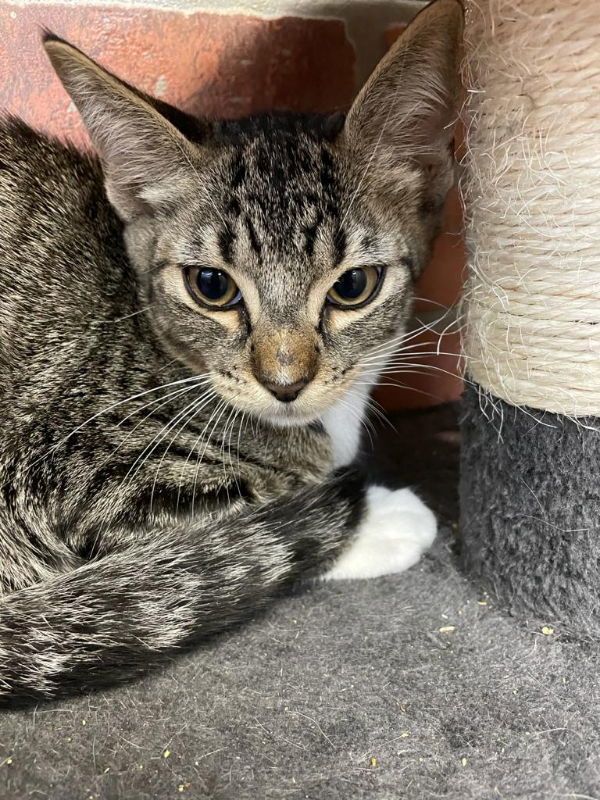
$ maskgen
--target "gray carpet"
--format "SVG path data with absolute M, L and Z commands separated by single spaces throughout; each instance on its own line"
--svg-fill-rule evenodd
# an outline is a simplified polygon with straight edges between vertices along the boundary
M 490 395 L 475 385 L 469 385 L 463 395 L 461 466 L 461 532 L 463 569 L 487 582 L 502 598 L 503 604 L 520 614 L 534 608 L 573 636 L 600 641 L 600 487 L 598 469 L 600 462 L 600 427 L 596 418 L 582 417 L 575 419 L 527 407 L 518 408 Z
M 456 569 L 453 552 L 458 442 L 452 408 L 398 417 L 399 436 L 383 432 L 377 471 L 392 469 L 433 500 L 444 525 L 438 544 L 422 564 L 403 575 L 368 582 L 322 586 L 283 599 L 263 617 L 196 650 L 142 682 L 55 705 L 4 714 L 0 719 L 0 799 L 27 798 L 61 800 L 203 798 L 218 800 L 338 799 L 411 800 L 446 798 L 454 800 L 593 798 L 600 796 L 600 687 L 597 679 L 599 652 L 595 646 L 569 641 L 559 628 L 542 632 L 543 620 L 510 618 Z

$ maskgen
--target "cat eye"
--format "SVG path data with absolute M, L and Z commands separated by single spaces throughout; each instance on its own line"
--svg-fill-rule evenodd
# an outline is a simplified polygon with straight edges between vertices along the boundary
M 241 293 L 233 279 L 223 270 L 212 268 L 187 267 L 184 272 L 187 289 L 194 299 L 204 306 L 214 310 L 227 310 L 238 304 L 242 299 Z
M 351 269 L 342 274 L 328 292 L 326 301 L 342 309 L 358 308 L 365 304 L 375 296 L 380 287 L 383 274 L 383 268 L 370 266 L 366 267 Z

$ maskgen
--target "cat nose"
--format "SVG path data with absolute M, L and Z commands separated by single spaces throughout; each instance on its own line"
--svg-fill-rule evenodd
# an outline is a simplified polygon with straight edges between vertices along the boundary
M 302 390 L 309 382 L 309 378 L 305 377 L 295 382 L 283 384 L 266 381 L 262 381 L 263 386 L 274 396 L 281 402 L 288 403 L 294 401 L 298 396 Z

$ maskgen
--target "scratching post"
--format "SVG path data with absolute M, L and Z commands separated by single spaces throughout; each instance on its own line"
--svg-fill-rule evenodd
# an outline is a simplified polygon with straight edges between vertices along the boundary
M 600 634 L 600 7 L 589 0 L 467 0 L 465 67 L 467 135 L 463 195 L 466 207 L 469 271 L 464 303 L 465 319 L 464 349 L 468 383 L 465 393 L 461 487 L 462 560 L 468 572 L 482 580 L 514 611 L 527 609 L 572 631 Z

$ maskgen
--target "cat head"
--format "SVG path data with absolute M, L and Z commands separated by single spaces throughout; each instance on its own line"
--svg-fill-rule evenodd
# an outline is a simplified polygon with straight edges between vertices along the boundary
M 194 119 L 122 82 L 68 43 L 49 35 L 44 45 L 55 69 L 82 116 L 102 162 L 108 198 L 123 221 L 128 252 L 138 274 L 142 302 L 150 307 L 151 322 L 167 350 L 197 372 L 207 373 L 219 395 L 239 409 L 280 424 L 301 424 L 316 418 L 341 399 L 352 386 L 374 380 L 368 356 L 401 331 L 410 310 L 413 282 L 427 262 L 445 197 L 453 181 L 452 138 L 459 87 L 457 66 L 463 14 L 458 0 L 438 0 L 422 11 L 390 50 L 357 97 L 347 116 L 318 117 L 272 115 L 231 122 Z

